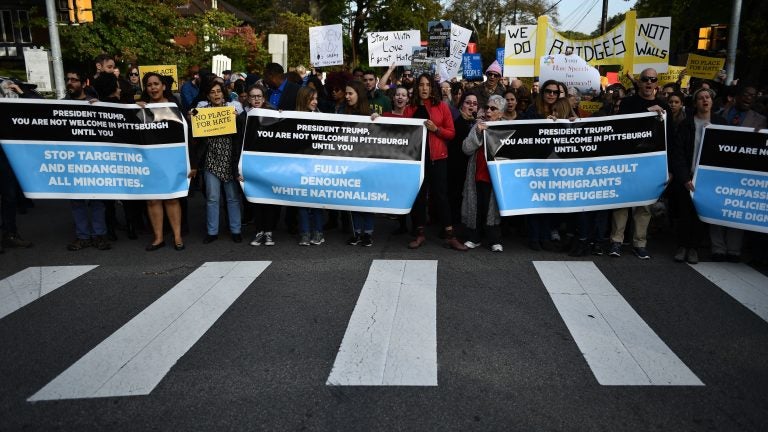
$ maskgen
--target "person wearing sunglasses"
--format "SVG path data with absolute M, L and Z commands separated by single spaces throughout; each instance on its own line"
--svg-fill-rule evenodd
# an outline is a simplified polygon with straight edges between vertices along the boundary
M 671 111 L 665 100 L 657 98 L 658 82 L 658 75 L 656 69 L 648 68 L 642 71 L 637 82 L 638 92 L 622 99 L 618 114 L 627 114 L 649 112 L 655 112 L 661 114 Z M 633 216 L 632 220 L 633 228 L 633 252 L 640 259 L 651 259 L 646 249 L 647 241 L 647 232 L 651 217 L 650 206 L 632 207 Z M 612 216 L 611 243 L 609 255 L 613 257 L 620 257 L 622 243 L 629 213 L 629 208 L 621 208 L 613 211 Z M 667 137 L 674 136 L 670 126 L 673 122 L 667 121 Z
M 486 80 L 476 93 L 480 104 L 480 106 L 485 106 L 490 96 L 494 94 L 501 96 L 504 94 L 505 88 L 501 83 L 501 77 L 502 71 L 501 67 L 497 61 L 494 61 L 486 70 Z
M 134 95 L 138 95 L 140 100 L 141 96 L 142 90 L 141 84 L 141 80 L 139 74 L 138 68 L 134 66 L 130 66 L 128 73 L 128 80 L 130 83 L 134 93 Z

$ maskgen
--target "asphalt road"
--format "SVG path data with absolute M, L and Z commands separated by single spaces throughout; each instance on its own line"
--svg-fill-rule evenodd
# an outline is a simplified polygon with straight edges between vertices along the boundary
M 433 232 L 424 248 L 413 251 L 406 249 L 407 237 L 389 235 L 395 222 L 379 217 L 373 248 L 346 246 L 342 232 L 328 232 L 326 245 L 300 248 L 288 233 L 278 232 L 276 247 L 237 245 L 224 236 L 210 245 L 202 245 L 202 203 L 198 197 L 191 202 L 193 232 L 186 238 L 187 250 L 178 252 L 170 248 L 150 253 L 142 249 L 151 238 L 147 233 L 134 242 L 122 235 L 110 251 L 84 250 L 71 253 L 64 248 L 73 235 L 68 205 L 65 201 L 42 201 L 18 222 L 24 236 L 36 244 L 28 250 L 7 250 L 0 258 L 0 280 L 32 267 L 87 265 L 99 266 L 0 320 L 0 431 L 33 430 L 186 431 L 253 430 L 326 430 L 639 431 L 768 431 L 768 323 L 689 266 L 673 263 L 669 232 L 658 232 L 650 241 L 651 261 L 642 261 L 632 256 L 571 258 L 561 253 L 529 251 L 519 237 L 507 236 L 504 253 L 492 253 L 485 248 L 462 253 L 444 249 Z M 208 261 L 270 261 L 269 265 L 175 364 L 148 395 L 28 402 L 29 398 Z M 325 384 L 374 260 L 437 260 L 436 327 L 437 386 L 335 386 Z M 591 261 L 629 305 L 704 385 L 600 385 L 533 265 L 534 261 Z M 253 234 L 246 226 L 246 241 Z

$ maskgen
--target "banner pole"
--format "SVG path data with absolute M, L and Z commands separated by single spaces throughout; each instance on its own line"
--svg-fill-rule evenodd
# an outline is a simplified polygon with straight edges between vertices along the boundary
M 541 15 L 543 16 L 538 17 L 537 24 L 537 39 L 535 51 L 534 66 L 534 77 L 538 77 L 540 73 L 540 57 L 545 55 L 546 43 L 546 38 L 548 31 L 548 17 L 545 15 Z

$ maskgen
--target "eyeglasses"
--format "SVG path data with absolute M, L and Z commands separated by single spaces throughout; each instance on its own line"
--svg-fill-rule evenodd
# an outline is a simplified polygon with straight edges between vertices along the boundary
M 499 111 L 499 108 L 495 106 L 486 105 L 484 108 L 485 111 Z
M 264 97 L 265 96 L 258 94 L 260 95 L 248 95 L 249 99 L 263 99 Z
M 413 74 L 409 73 L 406 73 L 402 74 L 402 77 L 405 78 L 409 78 L 413 77 Z
M 134 72 L 127 74 L 130 76 L 134 76 L 138 77 L 139 75 L 139 73 L 135 73 Z
M 477 106 L 478 104 L 478 102 L 474 101 L 465 101 L 464 104 L 466 105 L 473 106 Z
M 647 83 L 648 82 L 655 83 L 659 80 L 658 79 L 657 77 L 641 76 L 640 79 L 640 81 Z
M 493 72 L 490 72 L 486 74 L 488 78 L 497 78 L 501 77 L 501 75 L 497 73 Z
M 559 95 L 560 94 L 560 90 L 558 89 L 550 89 L 546 88 L 541 91 L 545 94 L 555 95 Z

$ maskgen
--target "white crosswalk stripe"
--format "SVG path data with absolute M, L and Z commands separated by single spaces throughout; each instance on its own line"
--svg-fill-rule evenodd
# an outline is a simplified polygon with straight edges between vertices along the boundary
M 374 260 L 352 315 L 326 385 L 350 385 L 437 386 L 436 301 L 437 261 Z
M 8 315 L 51 292 L 93 269 L 98 266 L 92 265 L 84 265 L 82 266 L 63 266 L 29 267 L 7 278 L 0 281 L 0 319 Z
M 270 262 L 209 262 L 204 264 L 36 393 L 27 400 L 32 401 L 138 395 L 145 395 L 150 393 L 182 355 L 186 353 L 258 276 L 269 266 Z
M 560 314 L 600 385 L 680 385 L 699 386 L 704 385 L 655 333 L 624 299 L 592 262 L 574 261 L 535 261 L 534 265 Z
M 743 305 L 752 311 L 768 323 L 768 278 L 745 264 L 705 262 L 689 266 L 705 277 Z

